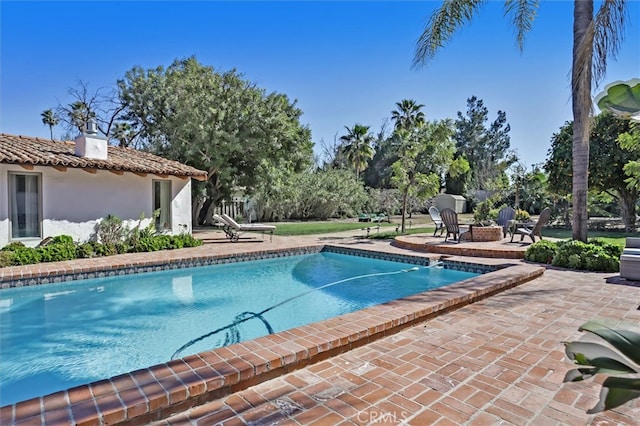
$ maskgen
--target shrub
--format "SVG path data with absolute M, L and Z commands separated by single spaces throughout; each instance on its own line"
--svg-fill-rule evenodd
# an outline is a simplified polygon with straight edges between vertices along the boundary
M 94 248 L 92 244 L 88 243 L 83 243 L 85 244 L 81 244 L 76 247 L 76 257 L 79 258 L 90 258 L 94 256 L 95 254 Z
M 157 251 L 171 248 L 171 237 L 167 235 L 156 235 L 158 236 L 145 237 L 139 238 L 131 247 L 130 251 L 135 252 L 146 252 Z
M 619 257 L 621 252 L 620 248 L 609 243 L 599 240 L 587 244 L 580 241 L 569 240 L 558 244 L 558 251 L 552 262 L 554 266 L 567 267 L 575 269 L 609 272 L 615 272 L 619 271 Z
M 41 262 L 41 253 L 37 249 L 28 247 L 24 247 L 20 249 L 13 251 L 14 256 L 13 261 L 13 265 L 18 265 L 35 264 Z
M 15 256 L 14 252 L 10 251 L 8 251 L 0 250 L 0 268 L 3 267 L 7 267 L 13 265 L 14 265 L 14 260 Z
M 568 265 L 565 265 L 572 269 L 587 269 L 582 267 L 582 262 L 581 257 L 577 254 L 571 254 L 568 258 Z M 586 263 L 585 261 L 585 265 L 586 267 Z
M 96 230 L 98 241 L 104 244 L 115 244 L 123 241 L 127 232 L 127 228 L 119 217 L 112 215 L 108 215 L 96 225 Z
M 196 247 L 202 245 L 203 241 L 199 239 L 195 238 L 189 234 L 179 234 L 181 235 L 176 235 L 172 237 L 172 243 L 173 247 L 171 248 L 192 247 Z M 180 247 L 177 245 L 181 245 Z
M 558 242 L 558 251 L 555 256 L 552 263 L 555 266 L 565 267 L 569 267 L 569 258 L 573 255 L 578 255 L 578 259 L 581 253 L 586 252 L 588 248 L 587 244 L 580 241 L 573 240 Z M 573 263 L 575 264 L 575 259 Z
M 184 247 L 184 240 L 178 236 L 170 236 L 170 248 L 173 249 L 179 249 Z
M 594 240 L 587 244 L 579 241 L 572 240 L 556 243 L 550 241 L 542 240 L 531 245 L 525 253 L 525 259 L 535 262 L 542 263 L 551 263 L 555 266 L 563 267 L 580 270 L 586 270 L 608 272 L 615 272 L 619 271 L 619 258 L 622 252 L 622 247 L 600 240 Z
M 602 247 L 606 253 L 610 256 L 618 258 L 622 255 L 623 247 L 615 244 L 610 243 L 604 240 L 598 239 L 592 239 L 588 243 Z
M 204 241 L 194 238 L 191 234 L 169 235 L 152 235 L 151 228 L 147 227 L 135 233 L 135 244 L 121 242 L 117 243 L 102 243 L 94 241 L 77 245 L 73 241 L 72 236 L 62 235 L 51 238 L 48 244 L 36 248 L 26 247 L 22 242 L 14 242 L 0 249 L 0 267 L 15 265 L 22 265 L 67 260 L 78 258 L 91 258 L 95 256 L 107 256 L 130 252 L 145 252 L 198 246 L 202 245 Z
M 123 254 L 129 252 L 130 248 L 130 246 L 126 243 L 118 243 L 115 245 L 116 253 L 119 254 Z
M 113 255 L 117 253 L 116 248 L 116 244 L 104 244 L 96 242 L 91 242 L 88 244 L 91 244 L 96 255 L 99 256 L 108 256 Z
M 525 254 L 525 259 L 534 262 L 550 264 L 552 261 L 558 250 L 557 243 L 546 240 L 541 240 L 531 245 L 526 251 Z
M 22 249 L 26 247 L 22 242 L 13 242 L 5 246 L 0 250 L 2 251 L 16 251 Z
M 530 213 L 525 210 L 517 209 L 516 212 L 515 216 L 515 220 L 519 222 L 526 222 L 530 220 Z
M 68 241 L 66 242 L 53 243 L 56 237 L 52 241 L 52 242 L 43 247 L 39 247 L 36 249 L 40 254 L 42 262 L 50 262 L 76 259 L 76 248 L 72 240 L 70 242 L 65 238 L 60 239 L 57 241 Z M 69 236 L 61 236 L 65 237 Z
M 585 269 L 594 271 L 598 271 L 613 272 L 619 271 L 619 257 L 614 257 L 609 255 L 605 253 L 591 253 L 586 257 L 585 264 Z
M 49 244 L 73 244 L 73 239 L 71 236 L 67 235 L 58 235 L 60 236 L 56 236 L 51 239 Z
M 134 228 L 130 230 L 126 239 L 126 243 L 128 246 L 128 250 L 148 251 L 140 249 L 140 240 L 147 240 L 154 237 L 157 233 L 153 220 L 145 227 L 141 228 L 142 221 L 145 217 L 141 216 L 137 224 Z
M 507 207 L 506 206 L 504 203 L 503 205 L 497 206 L 492 207 L 489 212 L 489 217 L 493 219 L 494 221 L 497 220 L 500 211 L 503 207 Z

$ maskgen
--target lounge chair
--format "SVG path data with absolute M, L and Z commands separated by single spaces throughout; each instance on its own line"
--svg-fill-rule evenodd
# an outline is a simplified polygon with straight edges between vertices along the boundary
M 503 238 L 506 237 L 513 220 L 514 220 L 516 212 L 512 207 L 507 206 L 503 208 L 499 211 L 498 216 L 496 222 L 498 226 L 502 226 L 503 230 Z
M 444 242 L 448 240 L 446 239 L 451 235 L 454 241 L 459 242 L 461 234 L 468 231 L 468 228 L 463 231 L 459 226 L 457 213 L 453 210 L 449 208 L 444 208 L 440 213 L 442 219 L 447 232 Z
M 237 242 L 239 239 L 241 234 L 245 232 L 263 232 L 261 233 L 270 232 L 270 241 L 272 241 L 273 234 L 276 228 L 274 225 L 254 224 L 240 224 L 224 213 L 219 216 L 217 215 L 213 215 L 214 220 L 223 225 L 223 229 L 227 237 L 233 242 Z
M 551 211 L 549 207 L 543 209 L 539 216 L 538 220 L 533 227 L 517 227 L 513 232 L 511 236 L 511 243 L 516 233 L 521 236 L 520 241 L 522 241 L 525 236 L 529 236 L 534 243 L 536 235 L 542 240 L 543 238 L 541 232 L 542 228 L 549 220 L 551 215 Z
M 437 207 L 433 206 L 431 206 L 428 211 L 431 219 L 434 222 L 435 228 L 433 236 L 435 237 L 438 230 L 440 231 L 440 235 L 441 237 L 445 229 L 443 220 L 442 220 L 440 212 Z

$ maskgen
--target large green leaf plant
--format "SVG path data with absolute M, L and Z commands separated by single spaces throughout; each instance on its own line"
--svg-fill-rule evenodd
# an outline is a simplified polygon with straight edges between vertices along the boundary
M 606 341 L 611 347 L 595 342 L 582 341 L 564 342 L 567 357 L 580 367 L 568 371 L 563 382 L 572 382 L 581 381 L 602 374 L 609 376 L 603 381 L 599 401 L 588 413 L 591 414 L 615 408 L 640 396 L 640 333 L 617 327 L 611 327 L 598 321 L 589 321 L 581 326 L 578 330 L 591 333 Z

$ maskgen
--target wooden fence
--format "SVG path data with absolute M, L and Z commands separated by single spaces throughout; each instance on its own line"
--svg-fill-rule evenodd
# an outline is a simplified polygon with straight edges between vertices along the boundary
M 233 218 L 244 217 L 245 214 L 244 209 L 244 201 L 223 201 L 219 205 L 215 207 L 214 213 L 219 214 L 223 213 Z

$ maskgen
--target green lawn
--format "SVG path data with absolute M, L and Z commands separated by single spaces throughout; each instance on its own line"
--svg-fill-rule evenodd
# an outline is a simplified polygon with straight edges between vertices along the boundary
M 639 233 L 630 233 L 611 231 L 588 231 L 588 238 L 591 239 L 597 238 L 608 242 L 614 244 L 625 247 L 625 237 L 637 237 Z M 553 229 L 543 229 L 542 235 L 545 236 L 562 239 L 572 239 L 572 233 L 570 229 L 561 229 L 555 228 Z
M 275 223 L 277 227 L 274 235 L 290 236 L 319 234 L 345 231 L 357 229 L 363 229 L 368 227 L 377 226 L 377 224 L 362 222 L 338 222 L 327 221 L 323 222 L 310 222 L 288 223 Z M 380 223 L 381 230 L 386 227 L 395 229 L 395 224 L 391 223 L 384 222 Z
M 394 231 L 399 224 L 399 220 L 395 220 L 391 223 L 385 222 L 381 222 L 379 231 L 374 228 L 378 223 L 358 222 L 318 221 L 310 222 L 288 223 L 277 223 L 276 235 L 288 236 L 307 235 L 338 232 L 359 229 L 363 230 L 370 226 L 370 238 L 377 239 L 392 238 L 398 234 Z M 589 239 L 598 238 L 617 245 L 624 247 L 625 243 L 625 238 L 629 236 L 638 236 L 638 233 L 630 233 L 606 231 L 589 231 Z M 434 228 L 432 223 L 423 223 L 427 221 L 414 220 L 410 229 L 408 220 L 405 234 L 428 233 L 432 233 Z M 571 229 L 565 229 L 552 228 L 543 230 L 543 236 L 561 239 L 571 239 Z M 363 231 L 363 237 L 367 232 Z
M 363 230 L 363 235 L 366 234 L 365 228 L 371 228 L 370 236 L 376 238 L 391 238 L 397 235 L 395 230 L 399 223 L 395 223 L 381 222 L 379 232 L 376 228 L 379 223 L 361 222 L 341 222 L 326 221 L 322 222 L 277 223 L 275 223 L 276 227 L 275 235 L 289 236 L 318 234 L 338 232 L 358 229 Z M 424 224 L 414 224 L 410 230 L 409 225 L 407 221 L 407 228 L 405 234 L 432 232 L 434 228 Z

